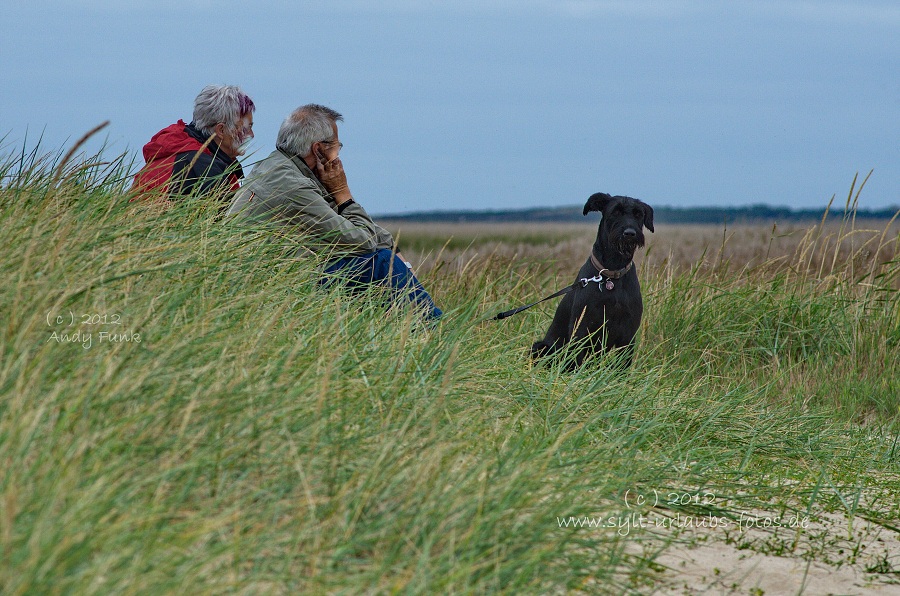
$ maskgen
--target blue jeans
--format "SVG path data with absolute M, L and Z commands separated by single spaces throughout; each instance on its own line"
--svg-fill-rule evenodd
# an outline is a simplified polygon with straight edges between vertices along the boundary
M 356 256 L 343 257 L 329 264 L 325 270 L 326 277 L 319 282 L 324 285 L 331 283 L 333 278 L 337 277 L 351 289 L 364 288 L 367 284 L 378 283 L 391 286 L 395 301 L 403 296 L 409 301 L 423 308 L 430 319 L 439 319 L 443 313 L 434 303 L 431 297 L 406 264 L 389 249 L 379 249 L 375 252 Z

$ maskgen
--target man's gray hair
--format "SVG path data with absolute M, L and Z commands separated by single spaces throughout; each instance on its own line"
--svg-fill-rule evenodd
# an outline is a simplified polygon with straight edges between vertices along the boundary
M 343 121 L 342 115 L 334 110 L 318 104 L 310 104 L 300 107 L 293 111 L 284 121 L 279 130 L 275 147 L 293 156 L 306 156 L 310 151 L 313 144 L 317 142 L 330 141 L 334 139 L 333 125 L 338 122 Z
M 224 123 L 227 127 L 232 128 L 237 124 L 240 119 L 255 110 L 255 106 L 252 101 L 238 86 L 228 85 L 208 85 L 199 93 L 194 102 L 193 123 L 201 132 L 207 135 L 212 134 L 217 123 Z

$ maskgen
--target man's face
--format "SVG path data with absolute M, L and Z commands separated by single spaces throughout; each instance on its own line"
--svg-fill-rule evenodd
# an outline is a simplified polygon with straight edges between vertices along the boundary
M 333 161 L 338 158 L 342 145 L 339 139 L 337 125 L 332 122 L 333 134 L 333 138 L 329 141 L 322 141 L 317 143 L 318 147 L 316 148 L 320 154 L 318 157 L 319 161 L 326 163 Z
M 223 124 L 217 140 L 219 147 L 230 157 L 235 158 L 245 153 L 246 149 L 245 143 L 247 143 L 254 138 L 253 127 L 253 117 L 252 112 L 239 119 L 237 123 L 232 127 L 228 127 Z

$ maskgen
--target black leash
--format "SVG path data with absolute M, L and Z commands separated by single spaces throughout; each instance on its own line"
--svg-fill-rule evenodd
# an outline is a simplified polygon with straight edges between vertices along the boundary
M 588 283 L 597 282 L 602 291 L 603 286 L 608 291 L 612 291 L 615 287 L 613 279 L 617 280 L 621 278 L 629 272 L 633 266 L 633 261 L 623 268 L 618 270 L 612 271 L 606 269 L 595 256 L 592 251 L 590 258 L 592 264 L 599 273 L 591 278 L 584 278 L 577 280 L 572 284 L 536 302 L 510 310 L 499 313 L 489 320 L 501 320 L 521 312 L 546 301 L 568 293 L 574 290 L 578 287 L 586 287 Z M 605 285 L 599 285 L 604 282 L 605 278 Z
M 533 307 L 543 302 L 571 292 L 577 287 L 582 284 L 582 280 L 577 280 L 572 284 L 558 291 L 553 294 L 533 303 L 510 310 L 499 313 L 490 320 L 501 320 Z

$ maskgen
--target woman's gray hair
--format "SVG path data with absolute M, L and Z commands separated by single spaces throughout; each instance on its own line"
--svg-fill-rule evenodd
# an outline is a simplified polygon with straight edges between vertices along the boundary
M 201 132 L 207 135 L 212 134 L 217 123 L 224 123 L 228 128 L 233 128 L 238 122 L 242 118 L 255 110 L 255 106 L 251 99 L 237 86 L 229 85 L 208 85 L 199 93 L 194 102 L 193 123 Z
M 343 121 L 342 115 L 334 110 L 317 104 L 308 104 L 293 111 L 284 121 L 279 130 L 275 147 L 291 155 L 306 156 L 314 143 L 333 140 L 334 136 L 333 125 L 338 122 Z

